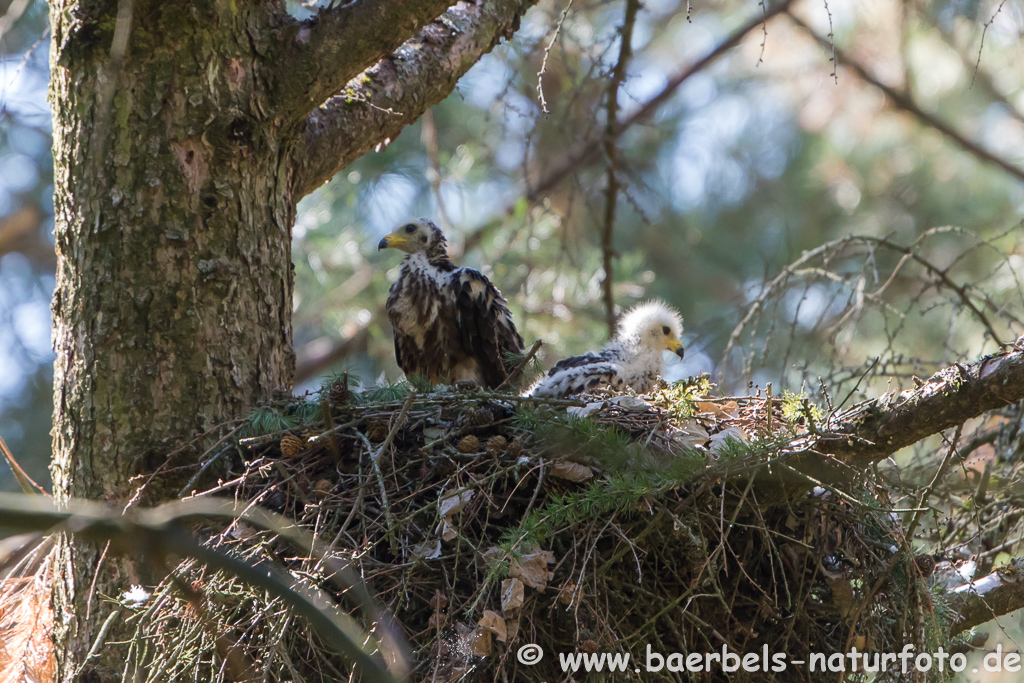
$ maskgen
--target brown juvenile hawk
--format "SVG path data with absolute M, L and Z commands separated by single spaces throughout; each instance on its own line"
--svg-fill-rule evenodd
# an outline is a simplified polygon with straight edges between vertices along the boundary
M 497 288 L 481 273 L 469 268 L 458 268 L 448 259 L 445 236 L 431 220 L 419 218 L 404 225 L 381 240 L 377 249 L 396 248 L 408 254 L 401 267 L 398 279 L 391 287 L 386 305 L 388 317 L 394 329 L 394 341 L 397 364 L 407 375 L 419 374 L 438 384 L 470 379 L 490 389 L 502 384 L 513 369 L 506 355 L 523 353 L 523 341 L 513 322 L 505 300 Z

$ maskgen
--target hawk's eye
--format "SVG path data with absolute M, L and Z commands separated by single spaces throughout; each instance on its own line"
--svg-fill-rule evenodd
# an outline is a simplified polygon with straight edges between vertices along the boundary
M 411 234 L 415 232 L 416 230 L 416 225 L 414 224 L 407 224 L 404 229 L 406 233 Z
M 663 326 L 662 328 L 663 334 L 667 336 L 668 335 L 670 334 L 670 330 L 669 326 Z

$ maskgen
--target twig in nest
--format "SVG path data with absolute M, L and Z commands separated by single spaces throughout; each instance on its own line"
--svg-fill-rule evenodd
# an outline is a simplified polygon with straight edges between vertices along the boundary
M 341 463 L 342 457 L 335 433 L 336 428 L 333 421 L 329 402 L 325 399 L 320 402 L 320 406 L 324 423 L 325 430 L 329 435 L 328 442 L 329 448 L 336 464 Z M 347 385 L 347 374 L 346 376 L 346 387 Z
M 499 391 L 506 387 L 511 382 L 517 379 L 522 373 L 526 367 L 533 359 L 543 344 L 543 340 L 539 339 L 534 342 L 530 350 L 527 354 L 507 376 L 499 386 L 494 390 Z
M 921 515 L 924 504 L 933 491 L 936 484 L 944 475 L 951 458 L 955 454 L 962 430 L 962 425 L 958 425 L 956 429 L 947 452 L 928 487 L 922 492 L 914 515 L 904 535 L 905 539 L 912 539 Z M 876 581 L 862 601 L 858 604 L 849 621 L 849 633 L 844 651 L 849 652 L 856 633 L 856 629 L 860 616 L 878 592 L 891 573 L 902 554 L 896 551 L 893 555 L 884 571 L 878 577 Z M 839 683 L 844 680 L 845 673 L 841 673 Z
M 381 455 L 393 442 L 399 430 L 404 424 L 409 410 L 417 394 L 416 390 L 412 390 L 387 436 L 378 449 L 374 452 L 369 441 L 365 436 L 357 432 L 368 448 L 372 465 L 381 491 L 382 505 L 386 520 L 391 548 L 394 553 L 398 553 L 397 538 L 394 533 L 395 527 L 395 521 L 391 511 L 387 496 L 385 483 L 379 462 Z

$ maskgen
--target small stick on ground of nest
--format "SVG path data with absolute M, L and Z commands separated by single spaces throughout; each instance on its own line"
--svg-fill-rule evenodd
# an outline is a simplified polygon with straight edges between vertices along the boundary
M 511 373 L 508 374 L 503 382 L 499 384 L 495 391 L 500 391 L 520 376 L 526 367 L 533 359 L 543 344 L 543 340 L 539 339 L 534 342 L 530 350 L 522 360 L 516 366 Z
M 329 402 L 326 400 L 321 400 L 320 405 L 325 428 L 325 433 L 329 433 L 328 444 L 335 463 L 338 464 L 342 461 L 342 455 L 334 433 L 336 428 L 333 421 Z
M 395 521 L 391 511 L 387 496 L 385 483 L 379 462 L 380 457 L 383 453 L 393 442 L 399 430 L 403 425 L 417 392 L 412 390 L 387 436 L 375 452 L 367 437 L 361 433 L 357 432 L 367 447 L 377 480 L 381 489 L 382 505 L 386 519 L 392 552 L 397 554 L 398 550 L 397 539 L 394 533 Z

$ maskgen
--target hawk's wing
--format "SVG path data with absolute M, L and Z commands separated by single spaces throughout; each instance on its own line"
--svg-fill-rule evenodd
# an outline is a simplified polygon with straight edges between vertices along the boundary
M 450 280 L 453 296 L 456 329 L 462 352 L 475 360 L 484 383 L 488 387 L 495 388 L 501 384 L 512 370 L 505 357 L 508 353 L 523 353 L 523 341 L 514 324 L 506 302 L 497 288 L 480 272 L 467 268 L 459 268 L 451 273 Z
M 593 359 L 600 354 L 592 354 L 591 362 L 586 362 L 560 368 L 555 367 L 551 373 L 533 386 L 529 392 L 531 396 L 558 398 L 570 396 L 594 389 L 600 386 L 607 386 L 614 389 L 621 389 L 625 383 L 622 366 L 614 361 Z
M 612 362 L 618 360 L 617 356 L 607 350 L 600 351 L 591 351 L 579 356 L 568 357 L 558 362 L 548 370 L 547 376 L 552 376 L 559 372 L 572 368 L 599 363 Z

